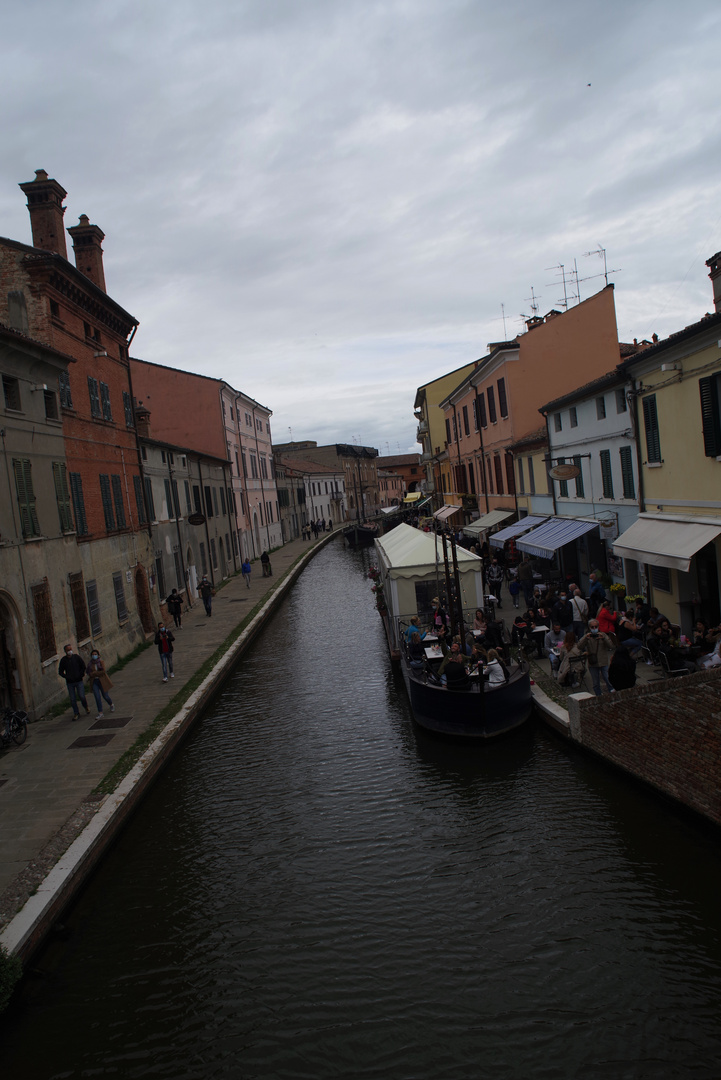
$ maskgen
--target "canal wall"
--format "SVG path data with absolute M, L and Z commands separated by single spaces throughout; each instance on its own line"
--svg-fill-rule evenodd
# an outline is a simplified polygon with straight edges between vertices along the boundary
M 312 558 L 320 549 L 340 535 L 334 532 L 317 543 L 293 565 L 253 618 L 163 729 L 114 791 L 104 799 L 87 825 L 53 867 L 20 911 L 5 927 L 0 935 L 0 944 L 26 964 L 82 887 L 161 771 L 231 675 L 236 664 Z
M 589 694 L 570 695 L 568 701 L 568 734 L 570 739 L 716 824 L 721 824 L 721 667 L 597 697 Z

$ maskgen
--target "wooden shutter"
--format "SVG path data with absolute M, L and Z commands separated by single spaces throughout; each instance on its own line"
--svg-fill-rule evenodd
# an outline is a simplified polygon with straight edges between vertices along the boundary
M 497 421 L 497 417 L 495 399 L 495 393 L 493 387 L 490 385 L 487 389 L 488 403 L 488 411 L 491 422 L 494 423 Z
M 123 501 L 123 495 L 121 477 L 115 474 L 111 476 L 111 480 L 116 519 L 118 528 L 126 528 L 126 520 Z
M 660 447 L 660 437 L 657 412 L 656 395 L 651 395 L 643 399 L 643 411 L 647 450 L 647 461 L 653 463 L 658 463 L 662 461 Z
M 699 384 L 705 457 L 715 457 L 721 455 L 721 421 L 719 405 L 719 383 L 721 376 L 715 374 L 709 377 L 701 378 Z
M 562 497 L 568 497 L 568 482 L 562 479 L 559 483 L 559 495 Z M 565 464 L 565 457 L 559 457 L 556 463 L 560 465 Z
M 107 384 L 100 382 L 99 386 L 100 390 L 100 396 L 102 408 L 102 415 L 104 420 L 112 421 L 112 413 L 111 409 L 109 388 Z
M 610 450 L 602 450 L 600 453 L 600 460 L 602 477 L 603 491 L 603 497 L 611 499 L 614 497 L 610 454 Z
M 149 477 L 145 477 L 145 490 L 148 512 L 150 521 L 155 521 L 156 519 L 151 480 Z
M 92 634 L 97 637 L 102 631 L 102 627 L 100 615 L 100 605 L 96 581 L 91 581 L 86 584 L 86 590 Z
M 584 489 L 582 471 L 579 472 L 579 474 L 575 481 L 576 489 L 576 498 L 584 498 Z M 582 460 L 580 456 L 576 455 L 573 458 L 573 463 L 581 470 L 582 470 Z
M 109 476 L 101 473 L 99 477 L 102 503 L 104 513 L 106 529 L 109 531 L 115 530 L 115 522 L 112 505 L 110 482 Z
M 147 519 L 144 502 L 141 477 L 136 474 L 133 478 L 136 506 L 138 514 L 138 519 L 141 524 L 147 523 Z
M 70 385 L 69 375 L 68 371 L 59 372 L 58 381 L 60 400 L 62 406 L 68 408 L 72 408 L 72 399 Z
M 98 390 L 98 381 L 93 377 L 87 376 L 89 394 L 91 414 L 94 417 L 99 417 L 102 415 Z
M 502 378 L 497 381 L 498 395 L 498 402 L 500 414 L 502 418 L 508 417 L 507 398 L 505 384 L 505 379 Z
M 40 536 L 40 532 L 35 505 L 35 498 L 32 481 L 31 463 L 29 459 L 13 459 L 13 465 L 21 523 L 22 533 L 24 537 Z
M 621 447 L 619 451 L 621 464 L 621 468 L 623 491 L 623 497 L 629 499 L 635 499 L 635 489 L 632 462 L 632 452 L 631 447 Z
M 485 396 L 481 394 L 477 399 L 477 403 L 479 414 L 480 423 L 482 428 L 487 428 L 487 418 Z
M 134 427 L 134 421 L 131 395 L 127 392 L 123 390 L 122 394 L 125 417 L 125 422 L 127 427 Z
M 128 615 L 121 573 L 113 573 L 113 581 L 118 619 L 121 622 L 127 621 Z
M 71 574 L 68 577 L 75 622 L 77 642 L 82 642 L 90 637 L 90 626 L 82 572 Z
M 503 475 L 500 457 L 497 453 L 494 457 L 494 463 L 496 486 L 496 493 L 500 495 L 504 494 Z
M 80 473 L 70 473 L 69 476 L 72 501 L 75 518 L 76 536 L 83 536 L 88 534 L 88 530 L 85 512 L 83 492 L 82 489 L 82 479 Z
M 65 532 L 73 530 L 70 496 L 67 480 L 67 470 L 64 462 L 53 462 L 52 466 L 56 497 L 59 515 L 61 531 Z
M 55 657 L 57 651 L 52 616 L 52 606 L 49 585 L 46 577 L 43 583 L 32 587 L 31 590 L 41 662 Z

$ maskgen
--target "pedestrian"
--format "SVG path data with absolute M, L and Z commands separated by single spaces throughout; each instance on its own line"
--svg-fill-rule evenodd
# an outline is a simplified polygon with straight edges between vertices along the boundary
M 607 634 L 600 632 L 598 620 L 590 619 L 588 625 L 589 631 L 578 643 L 579 654 L 586 652 L 594 691 L 597 696 L 601 696 L 600 682 L 602 677 L 609 692 L 615 692 L 608 678 L 608 668 L 610 659 L 615 649 L 615 644 Z
M 206 575 L 203 575 L 198 590 L 203 601 L 206 613 L 209 618 L 212 614 L 212 597 L 216 594 L 211 584 Z
M 243 562 L 241 568 L 243 578 L 245 581 L 248 589 L 250 588 L 251 574 L 252 567 L 250 562 L 247 557 Z
M 96 702 L 98 711 L 96 719 L 103 719 L 103 711 L 102 698 L 110 705 L 110 711 L 114 712 L 115 707 L 108 693 L 113 685 L 107 673 L 103 662 L 97 649 L 92 649 L 91 658 L 86 670 Z
M 525 555 L 517 569 L 517 578 L 523 590 L 525 602 L 528 608 L 531 606 L 534 592 L 533 577 L 533 568 L 529 556 Z
M 496 557 L 494 557 L 488 570 L 487 575 L 488 585 L 496 599 L 497 607 L 502 607 L 501 598 L 502 586 L 504 578 L 504 569 L 501 565 Z
M 585 634 L 589 613 L 588 605 L 586 601 L 582 596 L 580 589 L 576 588 L 571 599 L 571 604 L 573 612 L 573 618 L 572 627 L 577 640 L 578 640 Z
M 177 588 L 173 588 L 171 593 L 166 600 L 168 611 L 173 617 L 176 628 L 182 628 L 181 624 L 182 620 L 182 606 L 183 602 L 182 597 L 178 592 Z
M 168 630 L 166 630 L 164 623 L 160 621 L 154 641 L 158 649 L 161 660 L 163 675 L 163 682 L 168 682 L 168 672 L 171 679 L 174 678 L 173 663 L 173 649 L 174 635 Z
M 79 720 L 78 699 L 82 704 L 87 715 L 89 712 L 83 681 L 86 669 L 85 661 L 79 655 L 74 653 L 72 644 L 67 644 L 64 648 L 64 655 L 59 662 L 58 675 L 65 679 L 70 701 L 73 711 L 73 720 Z
M 590 589 L 588 599 L 589 613 L 591 617 L 595 617 L 601 604 L 606 597 L 605 588 L 598 578 L 596 570 L 589 575 Z
M 329 519 L 327 525 L 329 533 L 333 528 L 333 524 L 332 519 Z
M 272 569 L 268 553 L 264 550 L 261 556 L 261 560 L 263 572 L 263 577 L 272 576 Z

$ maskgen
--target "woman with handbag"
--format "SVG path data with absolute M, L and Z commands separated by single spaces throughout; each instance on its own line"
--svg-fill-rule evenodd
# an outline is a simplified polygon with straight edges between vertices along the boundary
M 102 698 L 110 705 L 110 711 L 114 713 L 114 705 L 108 691 L 112 687 L 112 683 L 105 669 L 104 664 L 97 649 L 92 649 L 91 657 L 86 670 L 96 702 L 98 711 L 97 719 L 103 718 Z

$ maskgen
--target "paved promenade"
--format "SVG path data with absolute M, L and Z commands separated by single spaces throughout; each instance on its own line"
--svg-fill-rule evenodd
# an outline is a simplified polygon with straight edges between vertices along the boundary
M 164 684 L 158 651 L 154 644 L 112 676 L 114 713 L 107 706 L 103 720 L 96 721 L 97 712 L 93 695 L 87 695 L 90 714 L 72 722 L 70 705 L 62 716 L 31 724 L 25 745 L 6 749 L 0 757 L 0 927 L 12 917 L 98 809 L 102 799 L 92 793 L 106 775 L 176 696 L 182 697 L 183 688 L 240 623 L 288 572 L 299 556 L 336 534 L 322 534 L 318 541 L 293 541 L 272 554 L 273 577 L 263 578 L 259 559 L 254 562 L 249 590 L 240 575 L 227 581 L 213 599 L 212 617 L 207 617 L 201 600 L 182 616 L 182 629 L 172 628 L 172 617 L 167 621 L 175 636 L 174 655 L 175 677 Z

